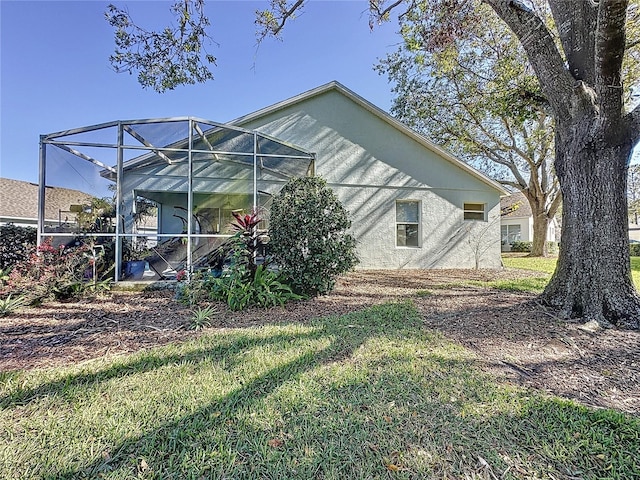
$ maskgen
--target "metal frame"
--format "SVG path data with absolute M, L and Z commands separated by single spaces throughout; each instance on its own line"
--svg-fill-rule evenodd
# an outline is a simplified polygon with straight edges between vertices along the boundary
M 136 235 L 123 232 L 122 209 L 124 192 L 122 184 L 128 170 L 138 165 L 159 159 L 167 164 L 172 164 L 171 152 L 185 152 L 188 163 L 187 190 L 187 208 L 190 213 L 187 217 L 187 234 L 170 234 L 176 237 L 185 237 L 187 242 L 187 271 L 191 273 L 193 265 L 193 239 L 200 237 L 215 237 L 221 235 L 193 234 L 193 172 L 194 154 L 210 154 L 214 162 L 238 164 L 251 169 L 251 165 L 225 156 L 248 157 L 253 161 L 253 209 L 258 208 L 258 173 L 260 169 L 284 180 L 295 176 L 264 166 L 263 158 L 279 158 L 292 161 L 309 161 L 305 175 L 312 175 L 314 170 L 315 154 L 304 149 L 255 130 L 248 130 L 232 125 L 215 122 L 195 117 L 175 117 L 168 118 L 116 121 L 61 131 L 40 136 L 40 160 L 38 214 L 38 245 L 42 242 L 44 237 L 112 237 L 115 242 L 115 281 L 120 281 L 123 249 L 122 240 Z M 101 177 L 115 182 L 115 212 L 116 218 L 115 233 L 99 234 L 86 233 L 77 235 L 69 233 L 53 233 L 45 231 L 45 201 L 47 182 L 47 152 L 48 148 L 58 148 L 65 152 L 90 163 L 101 169 Z M 157 145 L 135 130 L 135 125 L 176 124 L 181 131 L 188 127 L 188 134 L 185 139 L 179 136 L 167 144 Z M 216 150 L 206 134 L 226 130 L 253 136 L 252 148 L 241 151 Z M 116 150 L 116 165 L 110 167 L 107 162 L 81 151 L 83 148 Z M 90 135 L 114 128 L 116 138 L 114 143 L 99 141 L 83 141 L 82 136 Z M 259 138 L 268 141 L 289 152 L 284 154 L 262 153 L 258 152 Z M 125 161 L 125 152 L 138 150 L 148 152 Z M 196 140 L 206 144 L 207 150 L 196 148 Z M 125 132 L 137 143 L 125 139 Z M 167 235 L 158 231 L 159 237 Z

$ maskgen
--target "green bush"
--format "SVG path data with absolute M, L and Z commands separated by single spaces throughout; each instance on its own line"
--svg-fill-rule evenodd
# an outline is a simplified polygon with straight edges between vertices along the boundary
M 37 237 L 37 232 L 35 228 L 31 227 L 22 227 L 9 224 L 0 226 L 0 270 L 9 270 L 17 264 L 27 260 L 36 247 Z
M 351 225 L 347 212 L 334 193 L 327 185 L 325 180 L 317 177 L 291 179 L 273 200 L 270 218 L 270 250 L 284 277 L 297 293 L 312 296 L 327 293 L 333 289 L 337 276 L 353 268 L 358 262 L 355 252 L 355 240 L 347 231 Z
M 523 241 L 517 241 L 512 243 L 511 248 L 511 252 L 531 252 L 532 246 L 532 242 L 528 241 L 529 242 Z
M 630 246 L 630 255 L 633 256 L 640 256 L 640 243 L 631 243 Z
M 531 252 L 532 248 L 532 241 L 517 241 L 512 244 L 511 248 L 511 252 Z M 549 254 L 557 254 L 559 250 L 559 243 L 550 241 L 547 244 L 547 250 Z

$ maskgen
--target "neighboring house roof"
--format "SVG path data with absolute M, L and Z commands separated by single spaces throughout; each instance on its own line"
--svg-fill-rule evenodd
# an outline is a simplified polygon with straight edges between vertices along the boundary
M 27 219 L 38 220 L 38 200 L 39 188 L 38 184 L 24 181 L 5 178 L 0 178 L 0 216 L 5 222 L 11 219 L 22 220 Z M 45 219 L 58 219 L 60 211 L 67 212 L 71 205 L 87 205 L 93 197 L 86 193 L 77 190 L 59 187 L 45 187 Z
M 502 218 L 518 218 L 531 217 L 532 215 L 530 204 L 525 195 L 521 192 L 515 192 L 501 198 L 501 206 Z
M 449 162 L 495 189 L 503 195 L 510 193 L 501 185 L 457 158 L 422 135 L 401 122 L 383 110 L 336 81 L 333 81 L 303 93 L 228 122 L 229 125 L 243 126 L 260 118 L 274 113 L 332 90 L 339 92 L 371 113 L 392 126 Z

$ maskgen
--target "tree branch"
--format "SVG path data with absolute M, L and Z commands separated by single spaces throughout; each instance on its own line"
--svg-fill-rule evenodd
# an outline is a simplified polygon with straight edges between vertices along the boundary
M 512 187 L 522 192 L 523 186 L 515 182 L 507 180 L 503 180 L 497 179 L 498 183 L 502 184 L 503 185 Z
M 373 28 L 373 19 L 379 22 L 386 21 L 390 12 L 394 9 L 401 4 L 405 2 L 405 0 L 397 0 L 393 3 L 382 10 L 381 9 L 385 2 L 384 0 L 369 0 L 369 7 L 372 18 L 370 22 L 370 28 Z
M 498 164 L 502 165 L 506 167 L 510 170 L 516 181 L 519 186 L 516 188 L 522 189 L 527 187 L 527 184 L 524 178 L 513 161 L 505 160 L 493 150 L 481 143 L 476 143 L 477 148 L 482 151 L 493 161 Z
M 550 0 L 549 4 L 564 52 L 566 56 L 570 74 L 577 80 L 582 80 L 591 86 L 594 82 L 594 68 L 593 64 L 597 15 L 597 3 L 589 1 L 579 1 L 575 2 L 559 0 Z
M 609 123 L 619 120 L 622 113 L 623 91 L 621 72 L 626 43 L 625 25 L 628 0 L 599 0 L 598 17 L 595 42 L 595 90 L 599 97 L 600 113 L 604 116 L 603 120 Z
M 256 17 L 255 24 L 261 28 L 256 33 L 259 45 L 265 37 L 270 36 L 278 38 L 287 21 L 294 16 L 294 14 L 304 6 L 304 0 L 298 0 L 289 8 L 287 0 L 271 0 L 271 4 L 269 9 L 261 11 L 256 11 Z
M 640 39 L 632 42 L 628 42 L 626 45 L 625 50 L 629 50 L 636 47 L 636 46 L 640 45 Z
M 557 48 L 553 38 L 542 19 L 518 0 L 481 0 L 492 8 L 496 13 L 510 28 L 519 39 L 535 72 L 540 81 L 542 90 L 558 118 L 565 118 L 570 115 L 571 107 L 571 100 L 574 95 L 574 79 L 565 66 L 565 62 Z
M 551 203 L 548 208 L 547 213 L 547 217 L 550 219 L 554 217 L 558 209 L 562 203 L 562 197 L 560 189 L 556 188 L 554 193 L 549 196 L 554 195 Z

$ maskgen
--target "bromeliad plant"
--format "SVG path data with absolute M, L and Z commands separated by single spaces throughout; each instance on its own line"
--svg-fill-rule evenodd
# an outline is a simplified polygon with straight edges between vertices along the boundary
M 264 246 L 257 228 L 261 220 L 255 211 L 249 214 L 243 214 L 236 212 L 231 212 L 235 219 L 230 225 L 235 233 L 229 242 L 231 251 L 231 265 L 244 280 L 251 281 L 255 276 L 258 266 L 256 262 L 260 249 Z
M 268 269 L 268 260 L 262 257 L 263 262 L 258 265 L 259 252 L 264 249 L 264 242 L 257 228 L 262 219 L 256 213 L 244 214 L 233 212 L 235 220 L 231 225 L 235 233 L 220 249 L 221 254 L 230 262 L 229 268 L 219 278 L 207 273 L 196 274 L 190 283 L 180 288 L 177 298 L 184 303 L 193 304 L 206 299 L 225 302 L 232 311 L 242 310 L 252 306 L 267 308 L 283 305 L 290 300 L 297 300 L 303 297 L 294 293 L 287 283 L 282 281 L 279 273 Z
M 302 299 L 303 297 L 294 293 L 288 285 L 282 281 L 278 272 L 268 270 L 265 265 L 258 265 L 252 278 L 243 277 L 242 273 L 235 274 L 232 268 L 229 273 L 210 282 L 209 297 L 213 300 L 224 301 L 232 311 L 238 311 L 254 306 L 265 308 L 269 308 L 277 306 L 282 306 L 289 301 Z
M 19 308 L 28 305 L 27 297 L 21 296 L 13 299 L 11 293 L 5 298 L 0 298 L 0 317 L 8 315 L 12 313 Z

